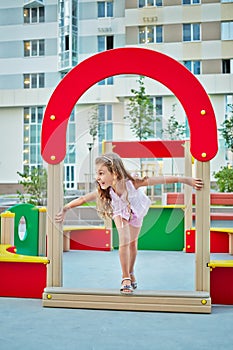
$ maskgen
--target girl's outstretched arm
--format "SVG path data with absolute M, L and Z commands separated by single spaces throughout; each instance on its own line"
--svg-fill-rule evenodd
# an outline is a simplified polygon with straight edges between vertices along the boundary
M 57 213 L 55 217 L 55 221 L 59 223 L 59 222 L 63 222 L 66 212 L 70 209 L 81 205 L 88 202 L 97 200 L 96 199 L 96 191 L 94 192 L 92 192 L 80 197 L 73 200 L 64 206 L 62 210 L 58 213 Z
M 135 183 L 135 187 L 137 188 L 143 186 L 151 186 L 161 184 L 180 183 L 182 183 L 193 187 L 194 189 L 199 190 L 203 188 L 204 184 L 202 179 L 194 178 L 190 177 L 174 176 L 158 176 L 156 177 L 146 177 L 140 181 L 136 181 Z

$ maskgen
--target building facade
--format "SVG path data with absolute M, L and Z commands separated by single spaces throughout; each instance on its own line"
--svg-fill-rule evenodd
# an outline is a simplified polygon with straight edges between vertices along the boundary
M 96 53 L 106 50 L 123 47 L 140 47 L 155 50 L 168 55 L 185 65 L 200 81 L 209 95 L 215 111 L 218 128 L 230 112 L 229 104 L 233 104 L 233 1 L 221 0 L 126 0 L 99 1 L 83 0 L 13 0 L 0 3 L 0 138 L 0 188 L 13 188 L 18 182 L 17 171 L 21 172 L 43 164 L 40 154 L 40 129 L 45 107 L 54 89 L 65 74 L 77 64 Z M 128 123 L 124 118 L 128 112 L 128 103 L 132 88 L 138 89 L 138 76 L 128 75 L 120 75 L 103 80 L 94 85 L 80 98 L 71 115 L 67 133 L 67 154 L 64 166 L 64 179 L 66 189 L 75 189 L 92 180 L 94 171 L 90 164 L 101 149 L 102 140 L 135 140 Z M 146 90 L 155 108 L 156 121 L 153 126 L 155 140 L 166 137 L 162 130 L 166 129 L 168 118 L 173 115 L 180 123 L 187 123 L 184 110 L 172 92 L 157 82 L 145 77 Z M 183 173 L 182 161 L 144 160 L 144 169 L 152 167 L 155 172 L 172 173 Z M 230 160 L 220 133 L 219 135 L 219 151 L 216 157 L 211 163 L 211 172 L 218 171 L 221 165 L 227 164 Z M 98 119 L 98 135 L 94 141 L 90 134 L 90 121 Z M 129 160 L 127 164 L 133 171 L 138 170 L 138 160 Z M 187 127 L 185 137 L 189 136 Z

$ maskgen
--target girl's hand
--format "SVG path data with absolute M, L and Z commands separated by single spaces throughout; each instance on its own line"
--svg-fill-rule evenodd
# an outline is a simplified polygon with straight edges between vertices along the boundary
M 63 208 L 60 212 L 56 214 L 55 218 L 55 222 L 60 223 L 64 221 L 65 214 L 67 210 L 66 208 Z
M 192 182 L 191 185 L 194 189 L 199 190 L 200 190 L 204 187 L 204 183 L 202 179 L 194 178 L 192 178 Z

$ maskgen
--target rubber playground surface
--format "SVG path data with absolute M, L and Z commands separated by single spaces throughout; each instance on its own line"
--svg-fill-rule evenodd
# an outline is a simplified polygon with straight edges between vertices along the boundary
M 229 350 L 233 348 L 233 334 L 232 330 L 233 306 L 213 305 L 212 314 L 168 313 L 97 310 L 42 308 L 40 299 L 30 299 L 0 298 L 0 349 L 5 350 L 21 349 L 34 350 L 45 348 L 52 350 L 66 349 L 95 350 L 125 349 L 129 348 L 138 349 L 178 350 L 195 349 Z M 139 251 L 136 269 L 139 289 L 154 290 L 194 290 L 195 270 L 195 255 L 177 251 Z M 64 253 L 63 276 L 64 287 L 116 289 L 120 288 L 120 267 L 118 257 L 118 250 L 108 252 L 94 251 L 72 251 Z M 211 260 L 232 259 L 230 254 L 211 254 Z

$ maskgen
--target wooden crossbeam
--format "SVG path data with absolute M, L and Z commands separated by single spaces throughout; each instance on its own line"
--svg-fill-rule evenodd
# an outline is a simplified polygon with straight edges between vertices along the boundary
M 44 307 L 76 308 L 85 309 L 125 310 L 132 311 L 150 311 L 173 312 L 207 313 L 211 313 L 211 300 L 208 292 L 186 291 L 138 291 L 131 295 L 120 295 L 118 290 L 88 289 L 67 289 L 63 287 L 46 287 L 43 296 L 43 300 L 42 302 Z

